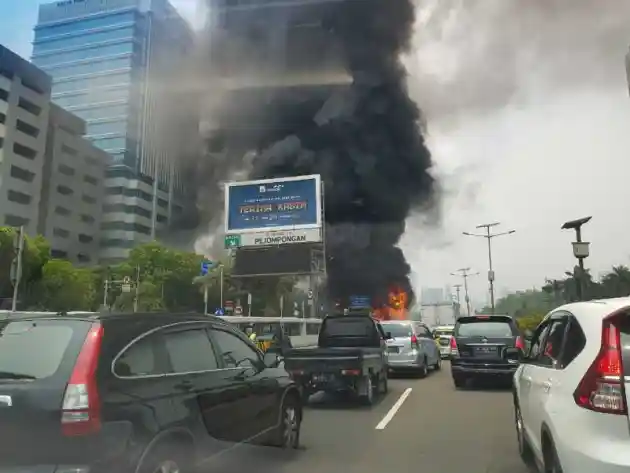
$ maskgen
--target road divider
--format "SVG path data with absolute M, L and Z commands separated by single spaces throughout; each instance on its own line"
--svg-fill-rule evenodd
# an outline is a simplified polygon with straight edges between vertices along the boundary
M 412 388 L 407 388 L 401 395 L 394 405 L 390 409 L 380 422 L 376 425 L 376 430 L 384 430 L 390 422 L 394 417 L 412 391 Z

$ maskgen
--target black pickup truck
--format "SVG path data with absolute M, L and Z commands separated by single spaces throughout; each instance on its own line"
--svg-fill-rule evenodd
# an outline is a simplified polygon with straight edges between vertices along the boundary
M 302 388 L 305 399 L 317 391 L 335 392 L 350 391 L 370 406 L 374 401 L 375 393 L 387 393 L 387 369 L 385 335 L 378 321 L 367 315 L 340 315 L 329 315 L 322 321 L 317 348 L 298 348 L 285 351 L 284 356 L 285 368 Z

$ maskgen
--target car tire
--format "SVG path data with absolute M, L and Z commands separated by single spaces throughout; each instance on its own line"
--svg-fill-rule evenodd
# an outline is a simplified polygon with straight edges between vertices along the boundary
M 369 374 L 364 377 L 364 381 L 366 384 L 366 388 L 365 393 L 361 397 L 362 403 L 368 406 L 373 405 L 374 401 L 374 395 L 375 387 L 373 382 L 373 378 L 371 374 Z
M 423 364 L 422 365 L 419 369 L 418 373 L 418 377 L 422 379 L 422 378 L 426 378 L 428 374 L 428 366 L 426 356 L 423 360 Z
M 191 463 L 192 455 L 190 455 L 190 446 L 183 445 L 179 446 L 177 444 L 174 446 L 165 447 L 156 449 L 155 452 L 150 452 L 147 457 L 143 460 L 138 473 L 188 473 L 193 471 Z
M 521 411 L 518 403 L 515 399 L 514 406 L 514 419 L 519 455 L 527 467 L 534 465 L 534 457 L 533 452 L 525 434 L 524 426 Z
M 457 375 L 453 375 L 452 377 L 455 388 L 459 389 L 463 389 L 465 387 L 466 383 L 466 382 L 465 378 L 462 377 Z
M 275 438 L 271 445 L 280 448 L 290 450 L 298 449 L 300 444 L 300 438 L 302 418 L 301 411 L 297 397 L 291 394 L 287 394 L 282 403 L 280 417 L 280 424 L 276 431 Z
M 442 360 L 441 357 L 442 356 L 438 357 L 436 363 L 433 368 L 434 368 L 435 371 L 440 371 L 441 369 L 441 364 Z
M 381 395 L 386 395 L 388 392 L 388 380 L 387 371 L 384 370 L 380 375 L 379 378 L 379 390 Z
M 544 464 L 543 473 L 564 473 L 555 447 L 552 442 L 545 450 L 543 455 L 544 459 Z

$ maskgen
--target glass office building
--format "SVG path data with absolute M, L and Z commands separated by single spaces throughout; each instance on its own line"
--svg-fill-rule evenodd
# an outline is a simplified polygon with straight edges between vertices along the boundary
M 190 146 L 198 140 L 198 120 L 192 95 L 182 89 L 181 64 L 190 54 L 193 46 L 193 32 L 167 0 L 67 0 L 41 5 L 34 38 L 32 62 L 53 77 L 52 101 L 87 121 L 87 139 L 113 156 L 113 166 L 108 173 L 106 202 L 101 244 L 103 259 L 114 260 L 125 256 L 130 247 L 155 237 L 157 228 L 167 223 L 181 208 L 182 187 L 176 163 L 181 153 L 192 152 Z

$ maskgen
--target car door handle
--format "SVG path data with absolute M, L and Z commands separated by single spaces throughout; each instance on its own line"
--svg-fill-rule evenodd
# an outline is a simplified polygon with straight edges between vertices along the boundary
M 544 392 L 547 393 L 550 391 L 552 385 L 551 381 L 546 381 L 542 383 L 542 387 Z
M 192 382 L 188 381 L 182 381 L 174 386 L 176 387 L 174 388 L 180 389 L 186 391 L 190 391 L 193 389 L 193 385 Z

